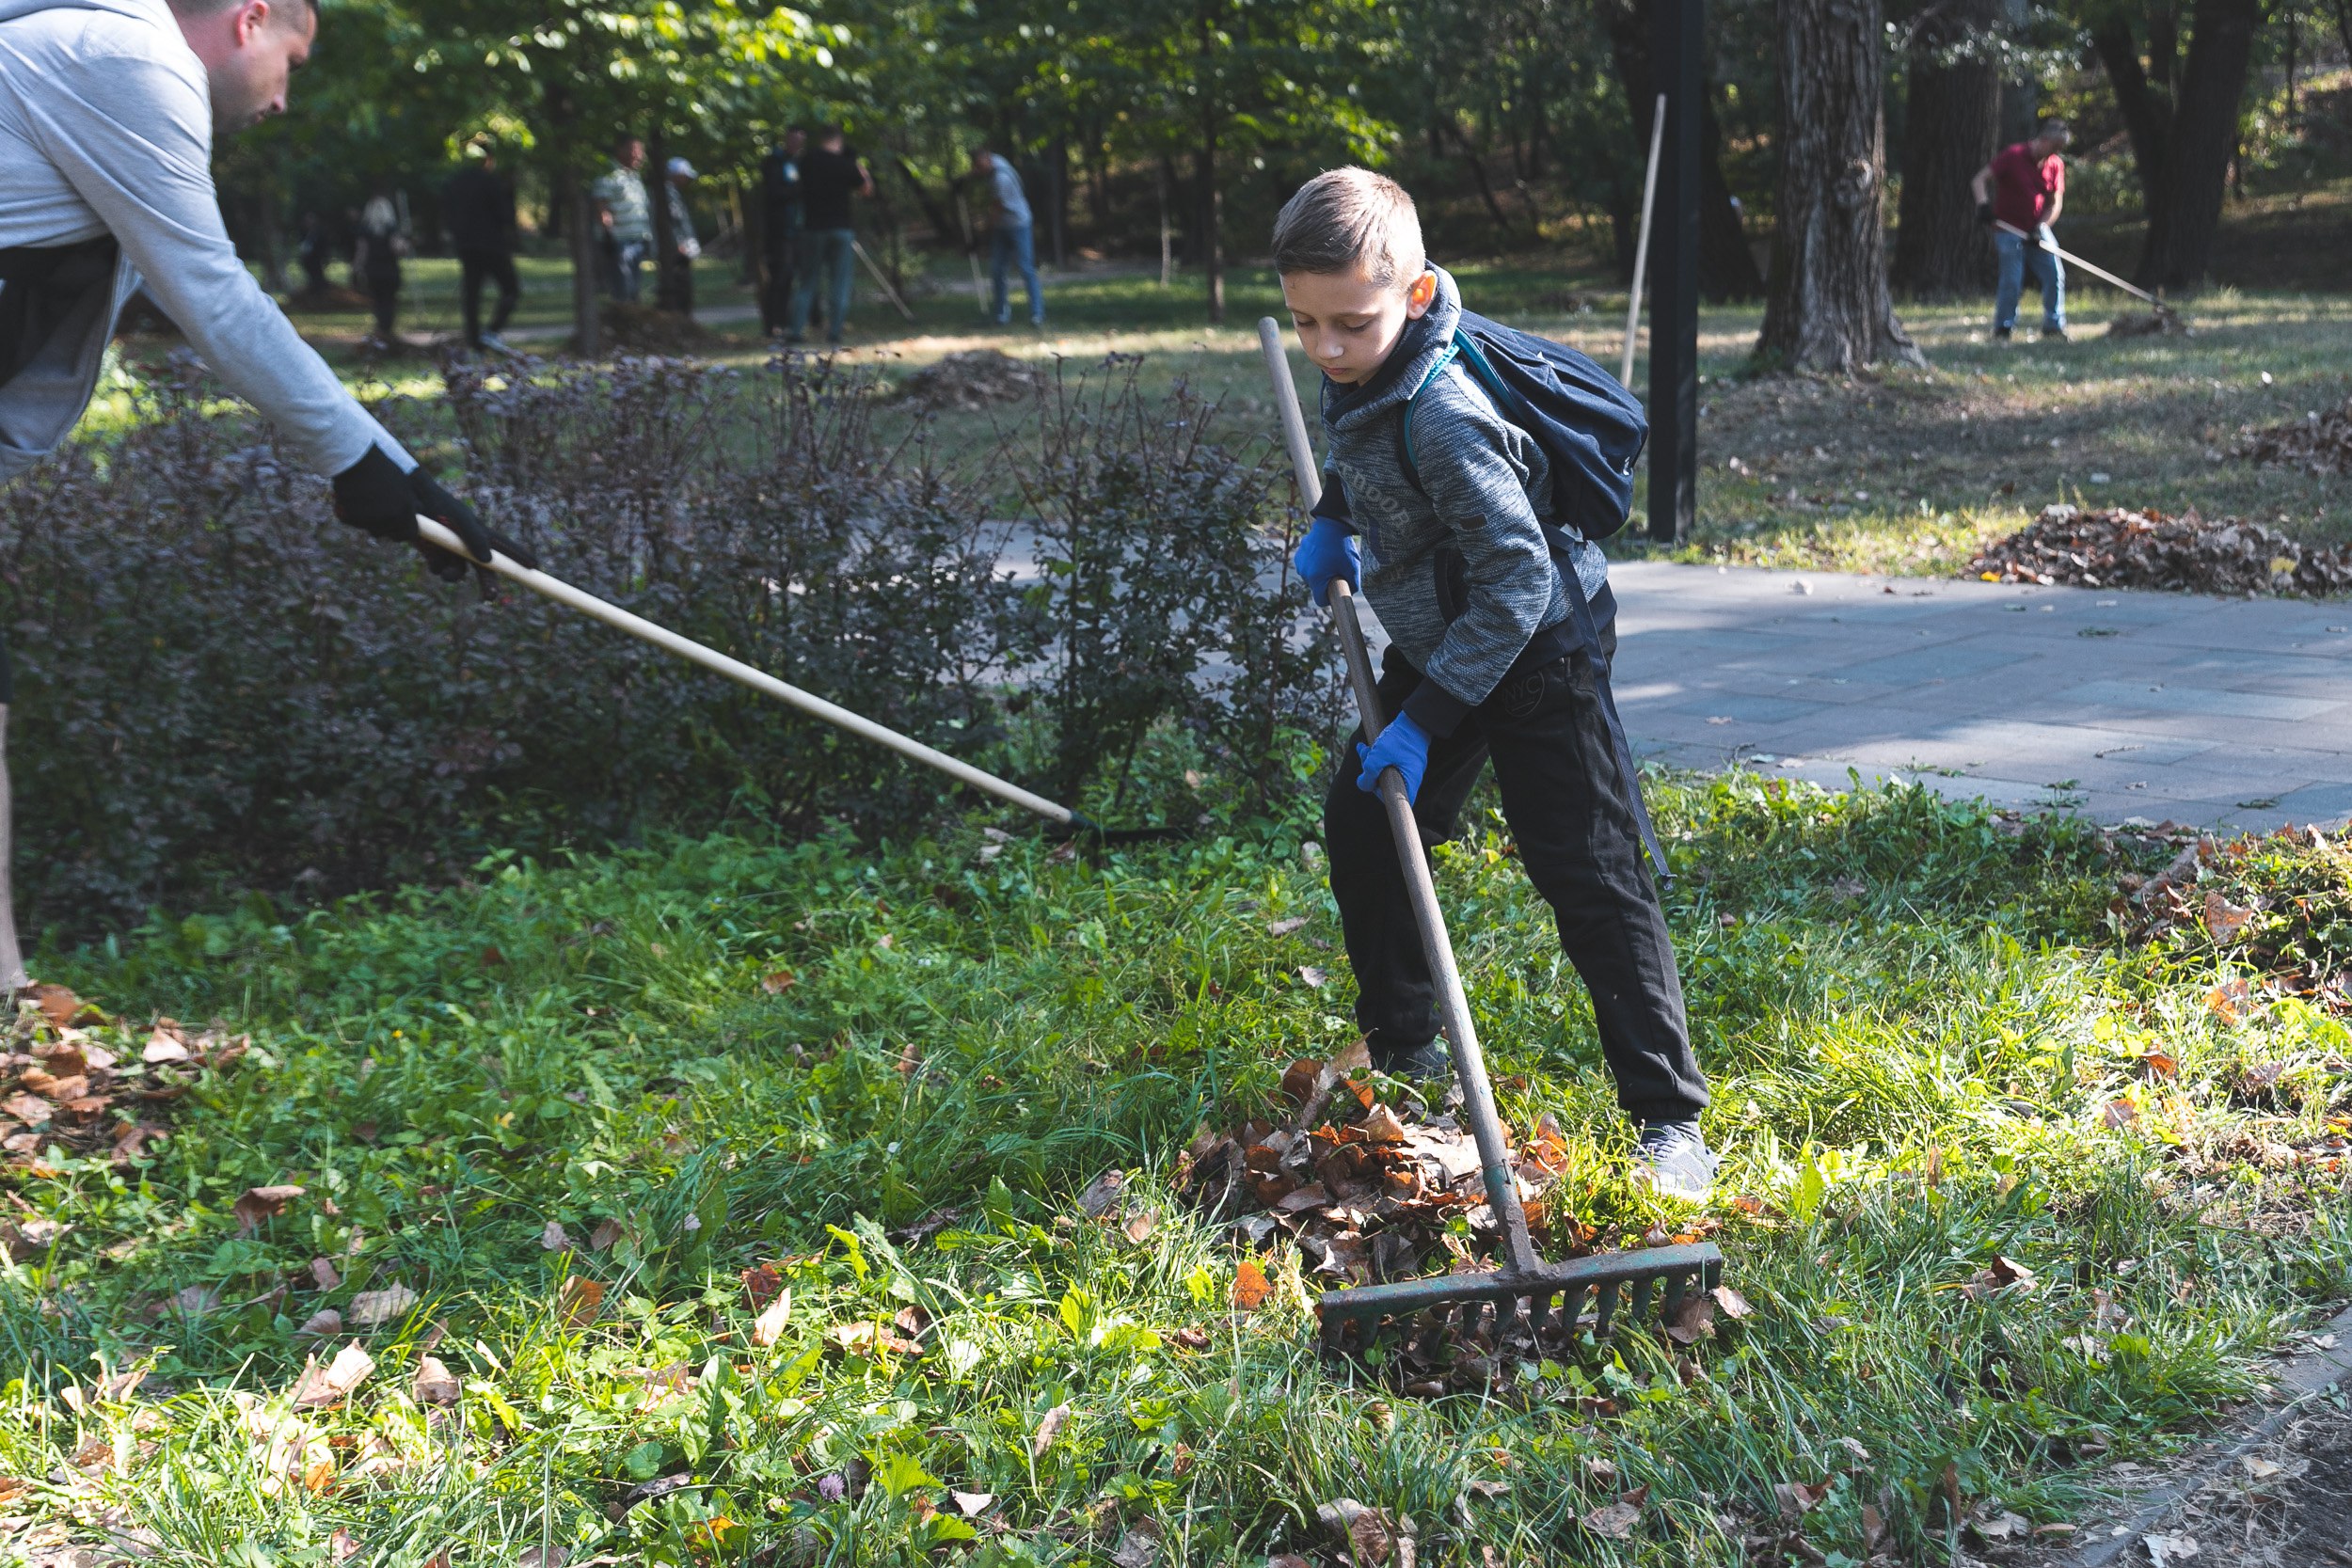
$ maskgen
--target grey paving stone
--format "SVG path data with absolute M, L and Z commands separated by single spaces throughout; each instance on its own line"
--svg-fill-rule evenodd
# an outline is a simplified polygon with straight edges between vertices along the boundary
M 2343 705 L 2344 698 L 2329 700 L 2215 689 L 2161 681 L 2139 682 L 2112 680 L 2080 684 L 2054 694 L 2061 700 L 2098 705 L 2122 711 L 2206 715 L 2221 718 L 2243 717 L 2286 721 L 2309 721 Z

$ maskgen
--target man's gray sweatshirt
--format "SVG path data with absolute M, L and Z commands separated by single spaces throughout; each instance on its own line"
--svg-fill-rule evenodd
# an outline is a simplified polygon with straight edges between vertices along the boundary
M 266 415 L 314 472 L 337 474 L 378 445 L 405 471 L 416 463 L 350 395 L 246 269 L 225 230 L 211 171 L 213 122 L 206 70 L 190 50 L 166 0 L 0 0 L 0 252 L 53 249 L 112 236 L 120 251 L 110 280 L 102 278 L 60 313 L 40 351 L 0 388 L 0 482 L 39 461 L 70 434 L 94 389 L 114 321 L 130 296 L 143 286 L 222 381 Z
M 1538 633 L 1570 619 L 1569 604 L 1539 520 L 1551 511 L 1551 477 L 1547 458 L 1531 436 L 1503 419 L 1482 386 L 1451 351 L 1463 305 L 1451 275 L 1435 267 L 1437 298 L 1374 376 L 1359 386 L 1324 382 L 1321 404 L 1327 451 L 1325 514 L 1344 519 L 1361 535 L 1363 590 L 1398 652 L 1426 677 L 1403 707 L 1431 736 L 1449 735 L 1471 708 L 1484 702 Z M 1599 625 L 1613 616 L 1605 557 L 1597 545 L 1579 537 L 1572 549 L 1578 574 Z M 1403 416 L 1410 404 L 1414 483 L 1406 467 Z

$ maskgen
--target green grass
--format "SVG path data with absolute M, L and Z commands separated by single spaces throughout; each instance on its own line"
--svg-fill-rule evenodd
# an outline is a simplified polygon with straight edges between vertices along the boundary
M 1275 1296 L 1254 1313 L 1231 1307 L 1237 1255 L 1172 1195 L 1173 1162 L 1196 1129 L 1259 1109 L 1287 1062 L 1353 1037 L 1328 889 L 1295 837 L 1214 841 L 1088 862 L 978 832 L 884 848 L 714 840 L 554 866 L 486 861 L 472 886 L 366 899 L 285 924 L 264 907 L 169 921 L 43 967 L 130 1017 L 218 1018 L 253 1034 L 253 1053 L 173 1108 L 173 1132 L 135 1169 L 52 1150 L 9 1181 L 23 1208 L 72 1227 L 0 1282 L 0 1471 L 28 1479 L 8 1510 L 77 1540 L 130 1530 L 164 1563 L 320 1562 L 342 1530 L 376 1562 L 503 1561 L 542 1544 L 626 1561 L 913 1562 L 945 1543 L 977 1563 L 1109 1561 L 1129 1531 L 1158 1530 L 1164 1561 L 1256 1563 L 1279 1549 L 1336 1560 L 1315 1509 L 1339 1496 L 1412 1515 L 1426 1561 L 1735 1562 L 1744 1532 L 1775 1533 L 1774 1482 L 1831 1483 L 1804 1530 L 1835 1561 L 1860 1558 L 1865 1503 L 1890 1518 L 1907 1555 L 1941 1558 L 1945 1492 L 2054 1520 L 2100 1490 L 2097 1458 L 2156 1453 L 2263 1386 L 2265 1356 L 2352 1272 L 2338 1171 L 2265 1150 L 2325 1148 L 2352 1049 L 2343 1020 L 2285 998 L 2226 1021 L 2206 1000 L 2240 956 L 2192 931 L 2140 945 L 2107 912 L 2118 877 L 2170 856 L 2054 818 L 2017 823 L 1908 789 L 1837 796 L 1740 775 L 1656 782 L 1653 800 L 1683 877 L 1671 906 L 1724 1177 L 1711 1219 L 1755 1316 L 1686 1354 L 1635 1332 L 1521 1372 L 1510 1397 L 1413 1399 L 1314 1356 L 1295 1259 L 1274 1256 Z M 1588 1008 L 1493 819 L 1439 856 L 1441 881 L 1510 1120 L 1551 1111 L 1567 1129 L 1570 1204 L 1590 1222 L 1688 1221 L 1633 1189 Z M 2294 950 L 2339 965 L 2344 867 L 2329 852 L 2280 843 L 2215 867 L 2233 901 L 2277 894 L 2252 939 L 2275 954 L 2312 901 L 2335 911 Z M 289 1415 L 311 1314 L 399 1283 L 421 1299 L 364 1342 L 379 1368 L 345 1408 Z M 1159 1223 L 1141 1243 L 1076 1216 L 1073 1194 L 1109 1166 Z M 772 1261 L 791 1296 L 776 1343 L 759 1347 L 739 1273 Z M 1628 1540 L 1592 1537 L 1574 1518 L 1646 1484 L 1642 1527 Z M 246 1236 L 230 1211 L 247 1186 L 289 1181 L 307 1192 Z M 465 1387 L 453 1409 L 409 1397 L 428 1339 Z M 1979 1298 L 1965 1289 L 1999 1255 L 2031 1268 L 2040 1284 Z M 909 1307 L 930 1320 L 919 1355 L 874 1347 Z M 2281 1069 L 2257 1109 L 2229 1087 L 2251 1063 Z M 103 1377 L 144 1369 L 152 1380 L 132 1399 L 106 1397 Z M 193 1285 L 229 1305 L 193 1317 L 167 1303 Z M 995 1499 L 968 1528 L 949 1490 Z

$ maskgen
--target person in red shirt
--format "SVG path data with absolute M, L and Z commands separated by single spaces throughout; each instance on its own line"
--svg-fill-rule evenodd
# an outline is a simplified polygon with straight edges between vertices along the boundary
M 1996 220 L 2036 237 L 2031 242 L 2003 228 L 1994 228 L 1998 273 L 1994 336 L 2003 341 L 2012 337 L 2026 271 L 2031 269 L 2039 279 L 2043 300 L 2042 338 L 2065 340 L 2063 269 L 2058 255 L 2042 246 L 2055 245 L 2050 227 L 2058 219 L 2064 200 L 2064 164 L 2059 154 L 2072 137 L 2063 119 L 2044 119 L 2033 139 L 2006 147 L 1972 178 L 1979 222 L 1994 227 Z

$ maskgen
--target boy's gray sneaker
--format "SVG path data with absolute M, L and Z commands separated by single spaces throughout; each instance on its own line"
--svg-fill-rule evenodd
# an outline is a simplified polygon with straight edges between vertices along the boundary
M 1452 1071 L 1451 1053 L 1446 1041 L 1439 1037 L 1409 1049 L 1375 1051 L 1372 1053 L 1373 1066 L 1381 1072 L 1417 1082 L 1426 1082 L 1448 1077 Z
M 1634 1172 L 1637 1180 L 1646 1180 L 1657 1192 L 1694 1203 L 1705 1203 L 1709 1196 L 1719 1160 L 1708 1148 L 1696 1120 L 1677 1122 L 1654 1122 L 1642 1125 Z

